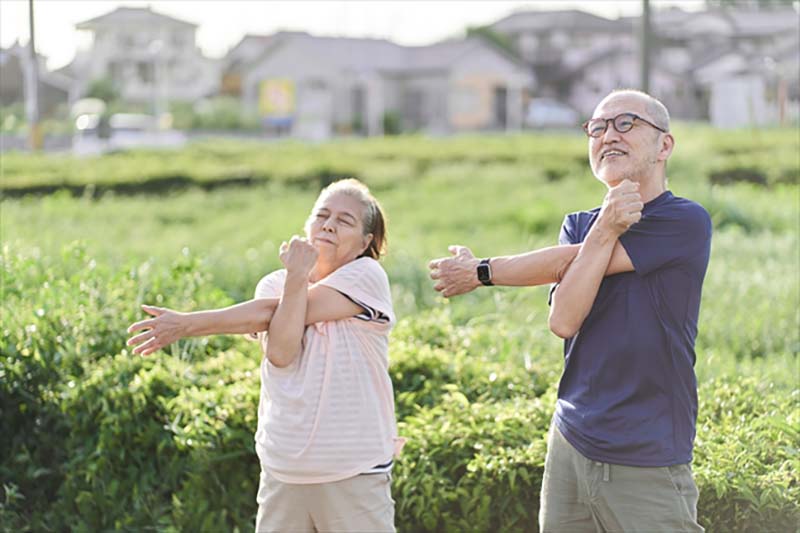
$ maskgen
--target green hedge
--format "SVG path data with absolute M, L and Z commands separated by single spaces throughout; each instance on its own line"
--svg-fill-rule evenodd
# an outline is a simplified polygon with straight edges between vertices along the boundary
M 407 136 L 358 140 L 341 139 L 318 145 L 287 141 L 275 142 L 216 140 L 192 142 L 180 150 L 136 150 L 89 158 L 11 152 L 3 154 L 3 180 L 0 189 L 5 195 L 45 194 L 61 188 L 77 193 L 119 192 L 123 194 L 154 193 L 191 186 L 209 188 L 227 185 L 248 185 L 270 181 L 306 186 L 321 186 L 338 177 L 358 177 L 377 190 L 415 181 L 428 174 L 453 172 L 456 180 L 464 173 L 458 173 L 458 165 L 478 166 L 536 177 L 549 182 L 557 182 L 567 176 L 585 174 L 589 169 L 585 138 L 577 129 L 571 134 L 466 135 L 441 139 Z M 748 182 L 760 185 L 793 184 L 800 182 L 800 163 L 797 158 L 798 143 L 796 132 L 790 128 L 719 133 L 708 127 L 678 125 L 675 129 L 679 145 L 670 163 L 670 175 L 692 175 L 693 180 L 704 179 L 713 184 Z
M 546 448 L 546 435 L 554 402 L 552 391 L 543 398 L 520 398 L 496 401 L 472 402 L 454 385 L 443 385 L 447 392 L 434 407 L 422 410 L 402 421 L 399 427 L 400 433 L 409 439 L 396 469 L 393 493 L 397 503 L 398 528 L 403 531 L 467 531 L 536 530 L 541 482 Z
M 101 530 L 244 531 L 252 529 L 258 468 L 252 444 L 259 390 L 257 346 L 237 337 L 181 342 L 168 353 L 148 358 L 133 357 L 124 349 L 125 326 L 137 316 L 136 303 L 144 300 L 188 308 L 224 305 L 231 301 L 202 274 L 202 263 L 188 256 L 159 271 L 150 262 L 117 271 L 104 270 L 77 245 L 55 258 L 14 253 L 6 246 L 1 257 L 4 286 L 2 338 L 0 342 L 0 523 L 6 531 L 97 531 Z M 430 310 L 402 320 L 392 335 L 390 370 L 396 393 L 401 434 L 410 439 L 394 473 L 398 528 L 403 531 L 535 530 L 547 430 L 554 403 L 558 366 L 525 362 L 514 353 L 519 341 L 501 317 L 462 323 L 447 308 Z M 789 531 L 800 521 L 798 393 L 750 379 L 725 378 L 701 384 L 695 471 L 700 491 L 699 518 L 709 531 Z

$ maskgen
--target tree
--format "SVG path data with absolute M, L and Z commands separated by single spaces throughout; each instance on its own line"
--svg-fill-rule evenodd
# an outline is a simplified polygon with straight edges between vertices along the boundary
M 488 26 L 471 26 L 467 28 L 466 33 L 467 37 L 476 37 L 481 38 L 494 45 L 515 57 L 519 57 L 514 47 L 512 40 L 506 35 L 498 32 Z
M 119 93 L 110 79 L 106 78 L 100 78 L 92 81 L 89 86 L 85 95 L 88 98 L 97 98 L 108 104 L 115 101 L 119 98 Z

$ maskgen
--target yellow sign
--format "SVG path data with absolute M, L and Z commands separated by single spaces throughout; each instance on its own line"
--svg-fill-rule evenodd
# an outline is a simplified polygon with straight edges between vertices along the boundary
M 269 118 L 290 118 L 295 109 L 295 90 L 294 81 L 287 79 L 270 79 L 261 81 L 259 88 L 259 111 L 262 116 Z

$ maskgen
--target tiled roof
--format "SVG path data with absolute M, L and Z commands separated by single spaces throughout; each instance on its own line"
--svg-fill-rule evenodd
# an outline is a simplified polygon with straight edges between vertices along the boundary
M 257 62 L 274 46 L 280 43 L 302 45 L 305 53 L 310 53 L 344 70 L 358 71 L 379 71 L 400 73 L 415 70 L 440 70 L 447 69 L 460 58 L 481 46 L 492 46 L 477 38 L 460 39 L 445 41 L 425 46 L 405 47 L 387 40 L 379 39 L 311 36 L 305 33 L 288 33 L 283 35 L 276 34 L 274 40 L 264 39 L 264 47 L 258 57 L 253 57 L 252 62 Z M 498 53 L 510 61 L 517 63 L 522 69 L 527 67 L 498 49 Z
M 157 20 L 160 21 L 189 26 L 197 28 L 197 24 L 152 11 L 149 7 L 144 8 L 128 7 L 119 7 L 113 11 L 91 19 L 76 24 L 76 29 L 91 29 L 97 26 L 106 25 L 113 25 L 121 23 L 134 22 L 151 23 Z
M 586 31 L 617 31 L 630 29 L 630 21 L 623 19 L 612 20 L 579 10 L 561 10 L 559 11 L 520 11 L 511 14 L 490 25 L 493 30 L 508 33 L 514 33 L 520 31 L 545 31 L 557 29 L 565 29 L 571 32 Z

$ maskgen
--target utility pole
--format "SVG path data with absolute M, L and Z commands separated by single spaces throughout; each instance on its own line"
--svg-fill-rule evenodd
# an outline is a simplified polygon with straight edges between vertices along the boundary
M 651 35 L 650 12 L 650 5 L 649 0 L 642 0 L 642 5 L 640 45 L 640 91 L 649 92 L 650 80 L 650 51 Z
M 29 6 L 29 27 L 30 37 L 28 46 L 29 50 L 28 59 L 28 67 L 26 71 L 26 112 L 29 128 L 29 144 L 31 151 L 36 151 L 41 149 L 42 145 L 42 137 L 39 122 L 39 107 L 38 97 L 39 81 L 38 64 L 35 50 L 34 29 L 34 19 L 33 0 L 28 0 Z

